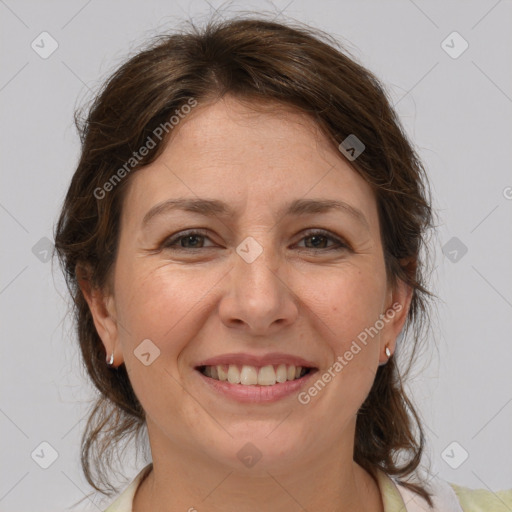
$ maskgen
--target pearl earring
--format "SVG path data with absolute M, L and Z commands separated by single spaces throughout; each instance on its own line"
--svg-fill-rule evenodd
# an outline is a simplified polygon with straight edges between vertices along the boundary
M 386 345 L 385 349 L 385 353 L 388 358 L 391 356 L 391 352 L 388 346 Z M 388 363 L 387 362 L 386 360 L 385 362 L 379 363 L 378 367 L 379 366 L 382 366 Z

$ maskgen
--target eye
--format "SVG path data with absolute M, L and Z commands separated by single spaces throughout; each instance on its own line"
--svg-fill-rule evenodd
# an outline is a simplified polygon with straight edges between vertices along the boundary
M 210 239 L 206 236 L 206 232 L 201 230 L 191 230 L 191 231 L 179 233 L 168 238 L 162 243 L 162 248 L 167 248 L 180 250 L 181 249 L 187 249 L 202 248 L 202 242 L 204 245 L 204 239 Z
M 307 232 L 301 241 L 305 241 L 309 240 L 312 242 L 308 245 L 306 242 L 305 250 L 313 250 L 317 249 L 326 251 L 329 250 L 345 250 L 349 249 L 349 245 L 341 239 L 333 235 L 326 231 L 320 229 L 316 229 Z M 329 241 L 334 242 L 334 245 L 328 246 L 326 248 L 326 245 Z
M 306 240 L 306 245 L 301 249 L 306 251 L 313 250 L 327 251 L 334 250 L 346 250 L 350 249 L 347 243 L 326 231 L 319 229 L 307 231 L 301 240 L 301 242 Z M 177 250 L 191 250 L 212 247 L 214 245 L 206 246 L 204 244 L 205 240 L 210 240 L 206 231 L 199 229 L 179 233 L 168 238 L 162 243 L 161 247 L 166 249 Z M 325 245 L 331 242 L 331 246 Z M 308 239 L 311 243 L 307 243 Z

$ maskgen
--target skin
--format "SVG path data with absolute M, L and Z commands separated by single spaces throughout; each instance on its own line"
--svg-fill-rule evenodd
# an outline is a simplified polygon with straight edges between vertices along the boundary
M 196 107 L 175 129 L 161 157 L 131 176 L 122 211 L 119 249 L 112 276 L 112 290 L 90 290 L 85 280 L 81 284 L 107 355 L 114 351 L 114 366 L 125 363 L 132 385 L 145 411 L 154 468 L 135 493 L 134 511 L 236 511 L 324 510 L 329 511 L 383 511 L 377 482 L 353 460 L 356 414 L 371 389 L 379 362 L 386 362 L 385 345 L 394 351 L 395 341 L 404 324 L 412 293 L 402 282 L 392 288 L 386 275 L 376 202 L 372 190 L 306 116 L 289 109 L 256 112 L 229 96 L 215 103 Z M 397 302 L 402 308 L 306 406 L 299 403 L 296 394 L 271 404 L 239 404 L 207 389 L 194 367 L 201 360 L 226 353 L 247 352 L 260 355 L 277 351 L 297 355 L 314 362 L 320 375 L 348 350 L 353 340 Z M 144 230 L 141 221 L 150 208 L 164 200 L 178 197 L 221 199 L 235 209 L 233 216 L 205 216 L 175 210 L 154 218 Z M 276 212 L 290 201 L 302 198 L 342 200 L 362 212 L 368 226 L 349 214 L 338 210 L 292 217 L 279 217 Z M 188 250 L 178 248 L 188 240 L 177 241 L 173 248 L 161 248 L 166 238 L 192 228 L 204 228 L 208 235 L 192 240 Z M 236 253 L 237 246 L 250 235 L 264 248 L 260 256 L 249 264 Z M 146 367 L 133 353 L 143 339 L 150 339 L 160 349 L 160 356 Z M 236 454 L 248 441 L 257 447 L 263 457 L 250 469 L 242 464 Z M 338 242 L 304 233 L 309 228 L 325 229 L 329 235 L 344 239 L 349 248 L 333 249 Z

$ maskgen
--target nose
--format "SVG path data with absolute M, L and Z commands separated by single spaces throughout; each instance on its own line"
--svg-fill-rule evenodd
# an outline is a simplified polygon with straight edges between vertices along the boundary
M 227 291 L 222 298 L 219 307 L 219 314 L 224 324 L 231 328 L 238 328 L 253 336 L 266 336 L 272 334 L 295 321 L 298 315 L 297 297 L 293 291 L 293 285 L 290 281 L 290 273 L 286 263 L 268 244 L 264 244 L 262 253 L 253 261 L 249 262 L 236 252 L 233 253 L 234 264 L 228 275 Z

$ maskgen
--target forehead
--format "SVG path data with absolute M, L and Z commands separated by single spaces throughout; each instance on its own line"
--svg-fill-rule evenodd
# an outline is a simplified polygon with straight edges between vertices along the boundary
M 269 213 L 278 211 L 284 203 L 301 198 L 312 197 L 344 201 L 362 210 L 369 219 L 376 214 L 373 193 L 368 185 L 341 155 L 309 116 L 283 105 L 276 104 L 258 105 L 253 108 L 227 96 L 213 104 L 198 107 L 175 127 L 163 152 L 152 164 L 136 172 L 130 179 L 123 215 L 141 220 L 152 206 L 169 198 L 198 197 L 218 198 L 232 205 L 233 210 L 242 213 L 251 205 L 257 209 L 265 206 Z
M 332 151 L 332 147 L 311 117 L 289 105 L 274 102 L 264 103 L 260 101 L 251 104 L 247 100 L 241 101 L 231 96 L 227 96 L 211 104 L 200 105 L 180 122 L 172 132 L 165 153 L 174 153 L 177 157 L 183 150 L 188 151 L 187 160 L 193 162 L 195 158 L 225 157 L 227 165 L 240 161 L 246 161 L 253 156 L 262 162 L 265 156 L 268 162 L 274 157 L 277 168 L 281 162 L 302 157 L 318 157 L 322 154 Z M 295 155 L 290 151 L 293 147 Z

